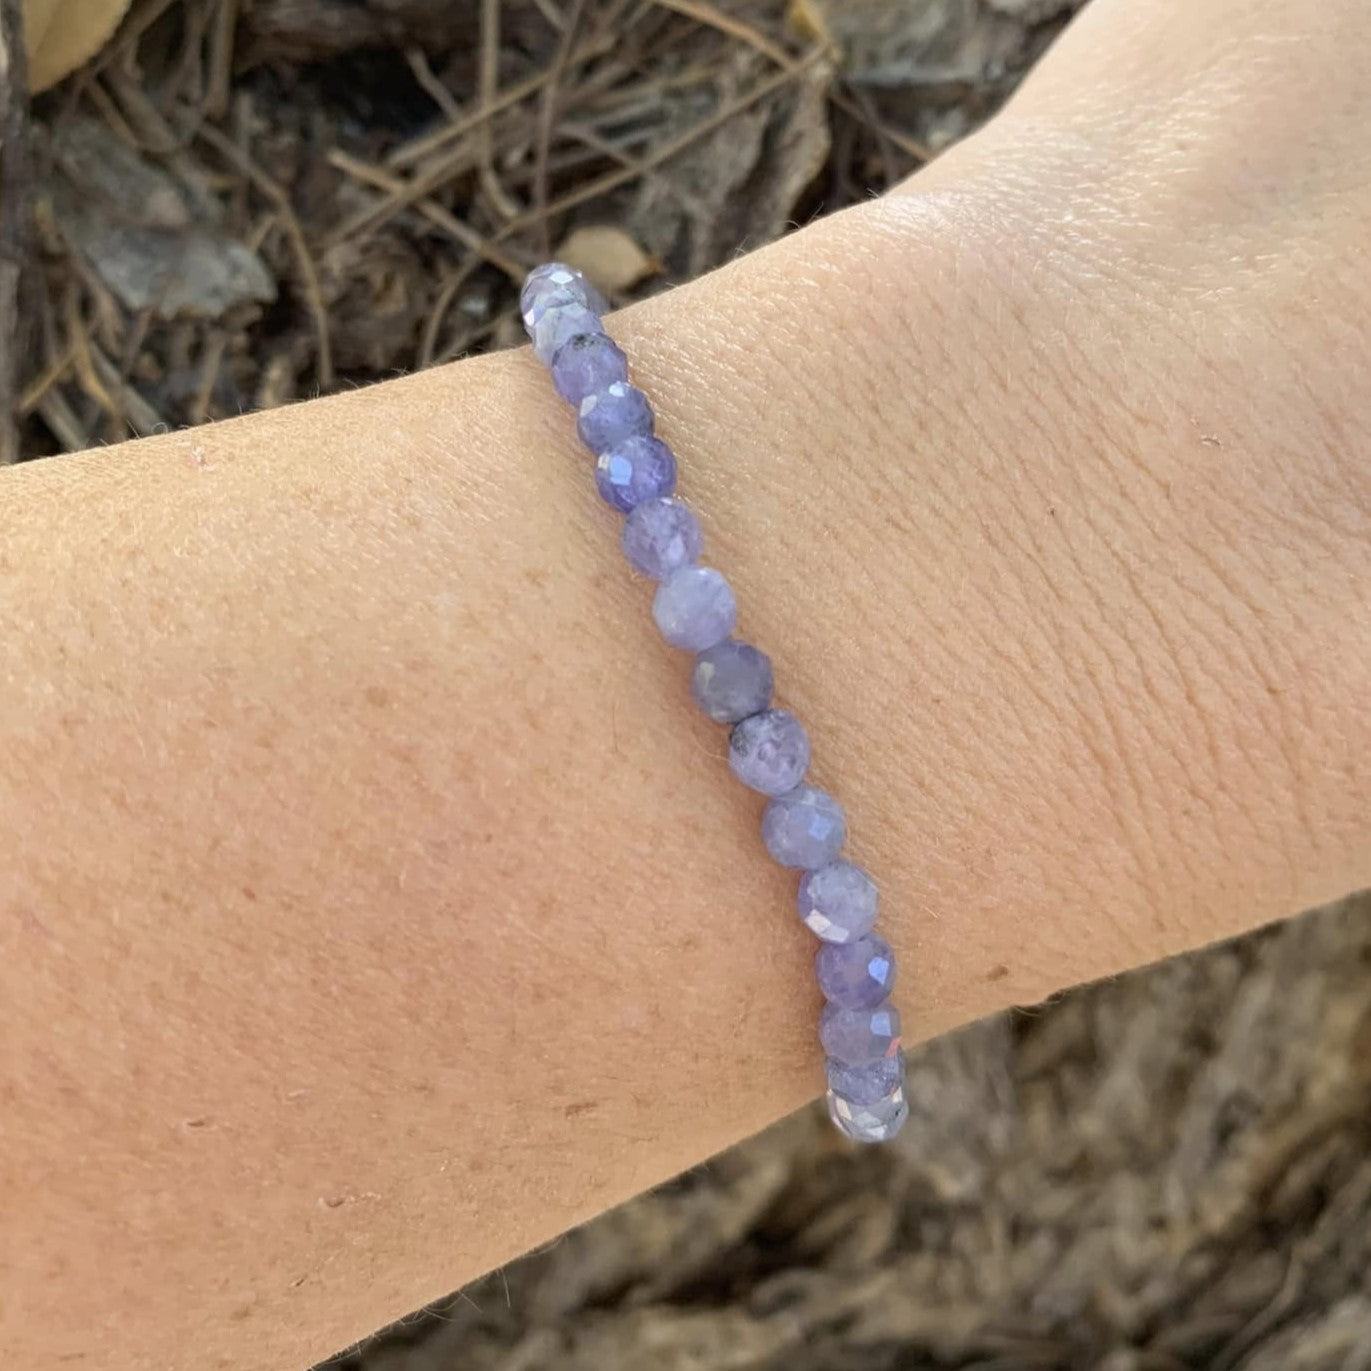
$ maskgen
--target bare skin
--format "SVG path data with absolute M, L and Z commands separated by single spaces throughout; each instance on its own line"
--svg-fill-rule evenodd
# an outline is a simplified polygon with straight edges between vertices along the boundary
M 790 914 L 794 881 L 768 866 L 755 835 L 760 805 L 726 777 L 722 735 L 692 712 L 681 659 L 659 644 L 559 404 L 527 354 L 480 359 L 354 394 L 8 473 L 0 484 L 0 757 L 0 1005 L 0 1350 L 17 1365 L 298 1367 L 761 1127 L 818 1093 L 811 941 Z M 787 702 L 813 725 L 819 775 L 848 803 L 856 855 L 878 875 L 912 1038 L 1232 934 L 1369 882 L 1371 688 L 1368 240 L 1371 13 L 1354 0 L 1096 0 L 1003 117 L 887 200 L 835 218 L 614 320 L 744 607 L 742 631 L 771 651 Z

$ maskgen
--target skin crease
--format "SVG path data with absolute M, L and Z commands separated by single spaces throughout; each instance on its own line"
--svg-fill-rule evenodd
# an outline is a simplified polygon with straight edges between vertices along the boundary
M 560 405 L 530 356 L 489 357 L 332 399 L 10 472 L 0 484 L 0 816 L 10 856 L 0 873 L 0 1350 L 17 1365 L 300 1367 L 798 1107 L 819 1090 L 811 941 L 790 914 L 795 879 L 768 866 L 755 835 L 761 802 L 728 779 L 724 735 L 690 708 L 685 658 L 660 645 Z M 1095 0 L 1000 119 L 886 200 L 833 218 L 612 321 L 674 447 L 716 563 L 738 588 L 744 633 L 772 653 L 783 701 L 811 724 L 818 776 L 847 803 L 854 855 L 877 874 L 913 1039 L 1290 914 L 1368 882 L 1368 412 L 1366 88 L 1371 12 L 1351 0 Z

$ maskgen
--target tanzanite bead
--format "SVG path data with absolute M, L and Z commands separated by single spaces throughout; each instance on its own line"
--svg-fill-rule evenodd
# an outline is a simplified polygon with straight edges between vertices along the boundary
M 658 439 L 650 437 L 634 437 L 601 454 L 596 465 L 596 484 L 602 499 L 624 514 L 646 501 L 670 495 L 676 484 L 676 462 L 671 450 Z
M 846 1009 L 830 1003 L 825 1005 L 820 1016 L 819 1037 L 827 1055 L 845 1066 L 862 1067 L 886 1057 L 897 1056 L 900 1046 L 900 1018 L 897 1010 L 888 1001 L 868 1009 Z
M 691 687 L 695 701 L 708 717 L 721 724 L 733 724 L 767 708 L 772 698 L 773 676 L 770 659 L 751 644 L 730 638 L 698 655 L 692 674 Z
M 580 403 L 577 425 L 581 441 L 596 455 L 631 437 L 652 435 L 654 419 L 650 404 L 643 392 L 624 381 L 615 381 L 602 390 L 590 392 Z
M 738 722 L 731 732 L 728 759 L 731 770 L 744 785 L 763 794 L 775 797 L 794 789 L 804 777 L 810 761 L 810 746 L 806 730 L 797 718 L 786 710 L 770 709 L 753 715 Z
M 894 1135 L 908 1116 L 903 1055 L 897 1051 L 894 1056 L 880 1059 L 865 1066 L 849 1067 L 830 1059 L 826 1064 L 829 1089 L 828 1100 L 830 1115 L 844 1133 L 858 1141 L 866 1142 L 883 1141 Z
M 887 1142 L 898 1133 L 909 1117 L 908 1104 L 900 1091 L 898 1103 L 869 1106 L 859 1106 L 830 1090 L 827 1097 L 829 1117 L 841 1133 L 853 1141 L 866 1144 Z
M 564 399 L 578 406 L 591 394 L 603 391 L 616 382 L 623 382 L 627 376 L 627 358 L 615 343 L 604 333 L 582 333 L 571 337 L 555 354 L 550 371 L 555 388 Z
M 826 943 L 819 950 L 815 958 L 816 974 L 820 989 L 829 1002 L 841 1008 L 856 1009 L 873 1008 L 888 998 L 896 980 L 896 964 L 890 945 L 872 932 L 848 943 Z
M 847 861 L 835 861 L 806 873 L 799 886 L 797 904 L 801 920 L 818 938 L 831 943 L 849 943 L 869 932 L 877 919 L 878 895 L 875 884 L 863 869 Z
M 631 510 L 624 523 L 621 542 L 625 556 L 636 569 L 660 581 L 680 568 L 694 564 L 700 556 L 703 546 L 703 536 L 697 519 L 686 505 L 674 498 L 646 500 Z
M 531 335 L 535 326 L 549 310 L 570 305 L 589 308 L 583 294 L 577 290 L 564 288 L 550 288 L 536 294 L 531 300 L 528 309 L 522 311 L 522 317 L 526 331 Z
M 903 1052 L 860 1066 L 849 1066 L 830 1058 L 825 1063 L 828 1088 L 852 1103 L 860 1105 L 875 1105 L 898 1090 L 902 1096 L 905 1088 L 905 1069 Z
M 550 306 L 529 330 L 535 354 L 544 366 L 551 367 L 557 355 L 572 338 L 580 336 L 606 336 L 598 315 L 579 303 L 571 302 Z
M 520 293 L 520 309 L 526 328 L 531 330 L 548 308 L 565 303 L 578 303 L 599 316 L 607 312 L 608 306 L 604 298 L 582 273 L 564 264 L 555 262 L 542 265 L 529 272 Z
M 730 635 L 736 618 L 736 604 L 732 588 L 721 573 L 709 567 L 691 566 L 674 571 L 659 587 L 653 603 L 653 616 L 662 635 L 673 647 L 702 652 Z
M 764 812 L 762 823 L 762 839 L 773 859 L 783 866 L 811 870 L 833 861 L 840 851 L 846 836 L 845 816 L 841 805 L 826 792 L 813 786 L 802 784 L 786 794 L 772 799 Z

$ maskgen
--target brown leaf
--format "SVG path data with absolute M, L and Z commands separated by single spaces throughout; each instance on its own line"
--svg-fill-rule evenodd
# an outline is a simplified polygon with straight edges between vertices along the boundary
M 114 33 L 129 6 L 129 0 L 22 0 L 30 86 L 33 92 L 42 91 L 69 74 L 95 54 Z
M 564 240 L 557 252 L 557 258 L 583 272 L 595 285 L 609 292 L 626 290 L 660 269 L 660 264 L 622 229 L 608 225 L 577 228 Z

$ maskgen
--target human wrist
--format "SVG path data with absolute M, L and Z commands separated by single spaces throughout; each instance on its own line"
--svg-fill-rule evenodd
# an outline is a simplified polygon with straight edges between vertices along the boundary
M 695 482 L 719 486 L 719 536 L 769 642 L 780 643 L 792 696 L 822 727 L 836 777 L 855 777 L 885 836 L 873 862 L 893 883 L 897 947 L 919 949 L 926 1029 L 1206 941 L 1338 892 L 1349 878 L 1347 790 L 1314 790 L 1315 817 L 1293 818 L 1287 801 L 1357 730 L 1352 681 L 1326 682 L 1314 698 L 1298 657 L 1279 641 L 1281 622 L 1300 616 L 1310 649 L 1341 650 L 1328 606 L 1309 602 L 1274 549 L 1324 556 L 1324 536 L 1315 525 L 1292 546 L 1286 510 L 1270 498 L 1289 452 L 1241 424 L 1241 451 L 1216 459 L 1201 414 L 1228 428 L 1251 412 L 1239 353 L 1219 389 L 1212 382 L 1217 345 L 1200 312 L 1166 321 L 1162 294 L 1117 272 L 1080 239 L 1052 246 L 1066 204 L 1008 193 L 992 176 L 929 181 L 927 193 L 851 213 L 701 285 L 673 332 L 686 364 L 654 375 Z M 1238 340 L 1271 346 L 1260 308 L 1230 320 Z M 713 373 L 698 329 L 743 360 Z M 1020 954 L 1011 965 L 995 957 L 1008 944 Z M 1310 711 L 1327 725 L 1305 737 Z M 640 349 L 653 374 L 654 342 Z

